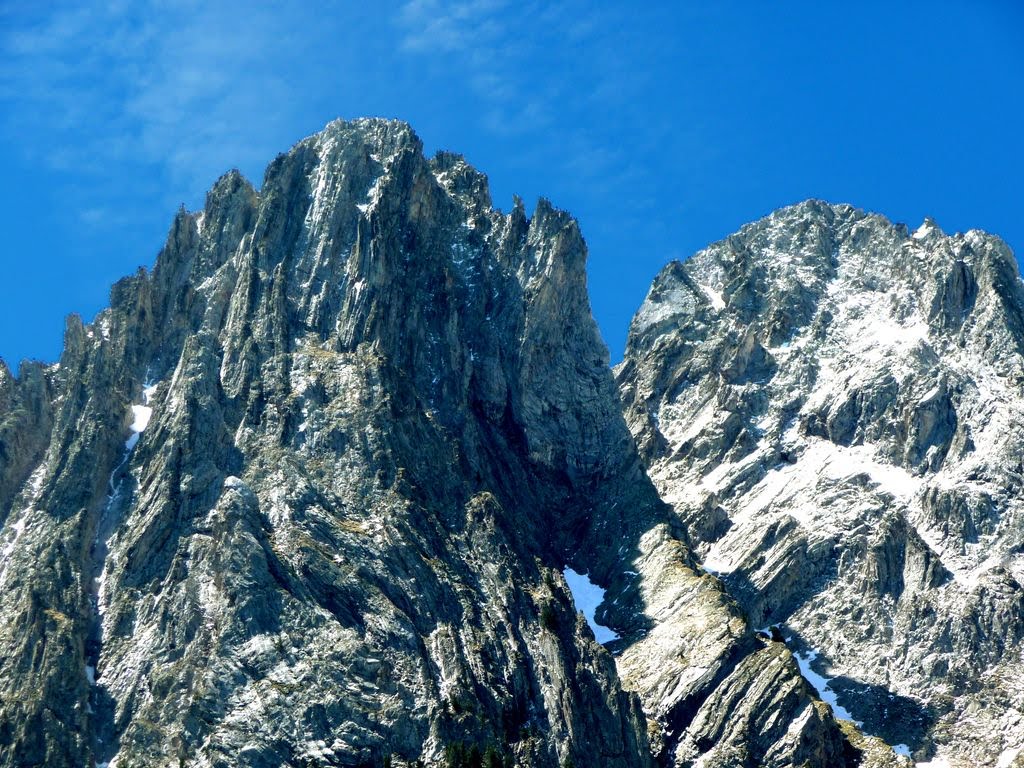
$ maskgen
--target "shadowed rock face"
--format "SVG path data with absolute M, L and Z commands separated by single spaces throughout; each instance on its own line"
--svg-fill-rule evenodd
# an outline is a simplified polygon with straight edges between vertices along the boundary
M 717 573 L 757 626 L 776 625 L 794 649 L 817 650 L 816 671 L 835 679 L 830 687 L 867 733 L 910 748 L 919 760 L 937 754 L 963 765 L 993 765 L 1024 740 L 1020 641 L 1024 633 L 1024 514 L 1021 463 L 1024 450 L 1024 294 L 1014 258 L 1003 242 L 977 231 L 946 237 L 931 220 L 915 232 L 850 207 L 810 201 L 773 214 L 660 274 L 632 324 L 626 357 L 616 373 L 630 428 L 653 481 L 690 533 L 692 545 L 706 570 Z
M 18 379 L 0 372 L 0 766 L 331 766 L 472 764 L 483 755 L 510 766 L 648 766 L 661 763 L 716 765 L 843 765 L 853 752 L 826 708 L 815 702 L 784 645 L 758 640 L 718 579 L 698 572 L 678 523 L 648 480 L 625 421 L 585 291 L 585 246 L 575 221 L 542 200 L 528 219 L 519 201 L 508 215 L 492 209 L 485 178 L 453 154 L 424 159 L 418 138 L 402 122 L 336 122 L 271 163 L 259 193 L 235 172 L 216 182 L 201 213 L 179 212 L 154 269 L 120 281 L 92 326 L 70 318 L 60 365 L 24 367 Z M 574 606 L 561 571 L 568 565 L 608 590 L 597 618 L 622 635 L 608 650 L 599 645 Z M 918 431 L 944 435 L 943 411 Z

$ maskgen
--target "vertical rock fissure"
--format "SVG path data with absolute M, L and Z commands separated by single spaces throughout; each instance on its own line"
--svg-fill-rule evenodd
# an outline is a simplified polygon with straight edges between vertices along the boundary
M 92 719 L 92 745 L 97 767 L 102 768 L 109 765 L 117 751 L 117 742 L 114 723 L 115 703 L 103 684 L 99 672 L 103 646 L 103 622 L 105 603 L 105 580 L 111 540 L 131 501 L 132 493 L 128 469 L 131 457 L 141 435 L 148 425 L 152 412 L 151 402 L 156 390 L 156 384 L 147 378 L 143 391 L 142 404 L 131 405 L 133 418 L 122 458 L 112 471 L 108 480 L 108 495 L 98 518 L 88 560 L 89 617 L 85 648 L 85 674 L 90 686 L 88 709 Z

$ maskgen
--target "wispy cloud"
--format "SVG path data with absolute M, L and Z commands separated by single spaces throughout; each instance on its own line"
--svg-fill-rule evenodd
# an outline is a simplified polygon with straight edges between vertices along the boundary
M 265 135 L 274 132 L 279 113 L 286 112 L 290 93 L 268 57 L 284 31 L 273 18 L 255 9 L 185 0 L 130 2 L 113 2 L 95 6 L 60 5 L 22 12 L 0 35 L 0 96 L 5 104 L 0 130 L 17 139 L 30 159 L 56 170 L 101 176 L 112 166 L 136 165 L 166 175 L 175 191 L 192 191 L 205 186 L 224 169 L 225 157 L 235 164 L 249 164 L 268 151 L 260 142 L 252 142 L 252 125 L 246 125 L 243 140 L 239 119 L 275 102 L 279 109 L 261 109 Z
M 402 61 L 424 67 L 436 76 L 433 83 L 455 78 L 454 88 L 473 96 L 480 129 L 519 146 L 518 152 L 547 152 L 547 164 L 563 164 L 568 180 L 604 184 L 626 172 L 629 158 L 604 156 L 593 147 L 607 142 L 608 127 L 625 116 L 636 77 L 616 53 L 624 12 L 597 10 L 582 0 L 455 0 L 409 0 L 396 6 L 368 36 L 350 32 L 358 12 L 293 7 L 272 9 L 235 0 L 211 3 L 200 0 L 113 0 L 103 3 L 5 6 L 0 32 L 0 132 L 45 168 L 78 176 L 91 195 L 105 183 L 114 167 L 121 176 L 136 174 L 163 188 L 168 206 L 184 199 L 195 202 L 215 177 L 233 164 L 256 174 L 266 159 L 295 139 L 294 125 L 333 117 L 351 102 L 339 92 L 353 93 L 341 80 L 388 76 Z M 348 73 L 338 62 L 350 50 Z M 98 207 L 94 201 L 82 201 L 82 209 Z M 374 56 L 394 56 L 373 65 Z M 358 103 L 375 104 L 361 95 Z

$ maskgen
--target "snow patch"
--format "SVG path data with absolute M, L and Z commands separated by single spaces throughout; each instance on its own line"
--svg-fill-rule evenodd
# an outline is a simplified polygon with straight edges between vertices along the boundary
M 34 471 L 29 480 L 28 485 L 32 495 L 32 500 L 35 501 L 39 495 L 49 467 L 48 463 L 44 461 Z
M 25 510 L 20 518 L 7 526 L 15 532 L 12 537 L 0 552 L 0 583 L 3 583 L 8 567 L 10 559 L 16 547 L 18 541 L 25 531 L 27 521 L 26 519 L 31 510 Z
M 893 751 L 898 755 L 903 756 L 909 758 L 911 757 L 911 751 L 909 746 L 901 743 L 892 746 Z
M 143 396 L 143 404 L 136 404 L 131 406 L 133 419 L 130 429 L 132 433 L 125 443 L 126 450 L 130 452 L 137 444 L 141 435 L 147 428 L 152 417 L 153 409 L 149 404 L 156 392 L 158 384 L 149 382 L 144 385 Z
M 1009 768 L 1013 762 L 1024 748 L 1023 747 L 1005 749 L 1000 755 L 997 762 L 996 768 Z
M 320 161 L 310 179 L 312 188 L 311 197 L 311 204 L 307 212 L 305 223 L 307 231 L 316 227 L 324 222 L 331 208 L 336 192 L 337 180 L 331 171 L 333 166 L 331 159 L 337 141 L 335 136 L 329 135 L 321 142 L 320 151 Z
M 713 546 L 703 559 L 702 566 L 706 572 L 715 576 L 719 576 L 732 573 L 736 567 L 731 558 L 725 556 L 718 548 Z
M 701 285 L 700 287 L 710 302 L 713 308 L 717 311 L 725 310 L 726 304 L 721 293 L 707 286 Z
M 927 392 L 920 397 L 918 401 L 918 405 L 926 405 L 936 400 L 942 394 L 942 389 L 940 385 L 936 384 Z
M 793 652 L 803 677 L 816 689 L 820 699 L 830 706 L 834 714 L 838 718 L 850 721 L 859 728 L 863 725 L 862 721 L 855 720 L 851 713 L 839 704 L 836 693 L 830 687 L 831 678 L 827 678 L 815 672 L 811 667 L 812 662 L 820 655 L 816 650 L 812 649 L 804 654 Z
M 355 205 L 362 215 L 366 215 L 370 210 L 375 208 L 379 202 L 381 194 L 382 187 L 387 178 L 386 173 L 376 178 L 374 182 L 367 192 L 367 202 Z
M 11 529 L 14 531 L 14 535 L 5 547 L 0 555 L 5 560 L 10 557 L 14 550 L 18 540 L 24 532 L 26 525 L 26 520 L 24 516 L 10 525 Z
M 925 239 L 935 229 L 931 222 L 925 220 L 915 231 L 912 235 L 912 239 L 920 240 Z
M 717 407 L 715 402 L 713 398 L 704 405 L 696 416 L 692 416 L 692 410 L 672 404 L 666 404 L 662 406 L 665 418 L 663 423 L 659 416 L 656 426 L 672 447 L 673 451 L 677 450 L 684 444 L 697 438 L 703 431 L 716 424 Z M 660 428 L 662 423 L 666 425 L 664 429 Z
M 152 408 L 142 405 L 132 405 L 133 421 L 130 427 L 133 434 L 126 443 L 126 449 L 131 450 L 138 441 L 140 435 L 147 428 L 152 416 Z
M 954 578 L 961 584 L 970 588 L 977 586 L 985 574 L 997 567 L 1006 567 L 1009 563 L 1009 556 L 1006 554 L 997 554 L 989 557 L 978 566 L 967 573 L 953 571 Z
M 603 644 L 618 639 L 619 635 L 612 630 L 597 623 L 595 617 L 596 608 L 605 600 L 605 590 L 591 582 L 586 574 L 580 574 L 567 567 L 562 573 L 568 585 L 577 609 L 583 613 L 598 642 Z

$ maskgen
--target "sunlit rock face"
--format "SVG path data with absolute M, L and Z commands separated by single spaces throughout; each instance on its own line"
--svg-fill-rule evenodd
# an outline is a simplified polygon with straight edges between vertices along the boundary
M 25 365 L 17 378 L 0 369 L 0 766 L 257 766 L 512 765 L 523 766 L 850 765 L 876 747 L 852 743 L 806 682 L 786 644 L 758 636 L 719 580 L 698 570 L 678 517 L 657 497 L 629 432 L 586 295 L 584 240 L 572 218 L 541 200 L 530 217 L 518 201 L 508 214 L 492 208 L 485 177 L 452 153 L 425 159 L 418 137 L 402 122 L 363 120 L 333 123 L 271 163 L 259 191 L 234 172 L 217 181 L 200 213 L 179 212 L 155 267 L 117 283 L 109 307 L 89 326 L 71 317 L 58 366 Z M 575 605 L 562 573 L 573 571 L 603 592 L 592 619 L 617 638 L 602 647 Z M 937 460 L 922 442 L 918 463 Z
M 854 208 L 809 201 L 775 213 L 659 274 L 632 325 L 625 359 L 616 373 L 628 423 L 650 476 L 687 531 L 703 569 L 719 576 L 755 626 L 779 625 L 776 634 L 798 652 L 810 679 L 867 733 L 922 761 L 935 757 L 956 766 L 1009 764 L 1024 739 L 1021 639 L 1024 634 L 1024 294 L 1013 255 L 1001 240 L 977 231 L 947 236 L 930 220 L 914 231 Z

